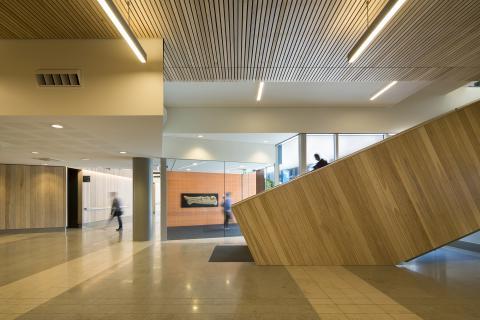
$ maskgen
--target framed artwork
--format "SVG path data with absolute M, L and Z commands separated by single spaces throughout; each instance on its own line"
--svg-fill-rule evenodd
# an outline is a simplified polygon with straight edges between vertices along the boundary
M 181 193 L 181 208 L 207 207 L 218 207 L 219 203 L 218 202 L 218 193 Z

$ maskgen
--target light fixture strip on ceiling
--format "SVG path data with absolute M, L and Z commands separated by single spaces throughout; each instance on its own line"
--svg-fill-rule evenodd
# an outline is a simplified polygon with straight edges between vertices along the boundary
M 398 83 L 398 81 L 393 81 L 383 88 L 373 96 L 370 99 L 370 101 L 372 101 L 374 100 L 382 94 Z
M 257 96 L 256 100 L 259 101 L 261 100 L 263 92 L 264 83 L 262 80 L 259 84 L 257 95 Z
M 146 63 L 147 56 L 145 52 L 131 30 L 112 0 L 98 0 L 98 1 L 102 8 L 115 26 L 124 39 L 137 57 L 141 63 Z
M 367 29 L 366 31 L 350 52 L 348 56 L 348 62 L 352 63 L 358 59 L 361 54 L 362 54 L 378 35 L 393 17 L 397 13 L 407 0 L 390 0 L 383 9 L 377 17 Z

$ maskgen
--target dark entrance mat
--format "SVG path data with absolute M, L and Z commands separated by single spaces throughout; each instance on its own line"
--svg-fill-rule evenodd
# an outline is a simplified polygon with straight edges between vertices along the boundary
M 215 247 L 209 260 L 209 262 L 254 262 L 253 258 L 247 246 L 245 245 L 219 245 Z

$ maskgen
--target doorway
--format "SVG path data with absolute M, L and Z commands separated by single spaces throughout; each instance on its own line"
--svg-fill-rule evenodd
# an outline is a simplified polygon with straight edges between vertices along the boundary
M 82 173 L 80 169 L 67 168 L 67 228 L 80 228 L 82 225 Z

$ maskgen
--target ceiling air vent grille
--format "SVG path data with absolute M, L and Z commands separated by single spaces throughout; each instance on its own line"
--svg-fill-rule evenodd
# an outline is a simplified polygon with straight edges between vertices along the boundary
M 38 70 L 36 73 L 36 78 L 37 84 L 41 87 L 80 87 L 81 85 L 80 79 L 80 74 L 79 70 Z

